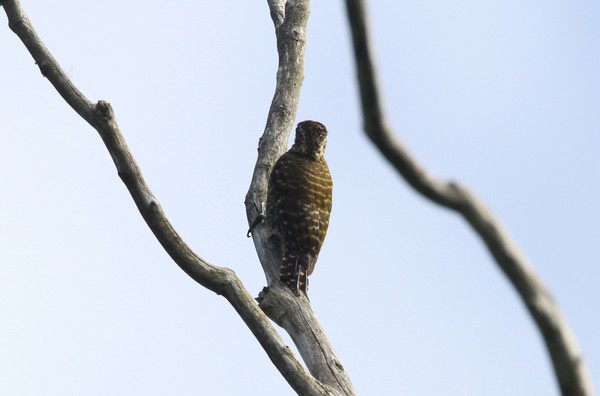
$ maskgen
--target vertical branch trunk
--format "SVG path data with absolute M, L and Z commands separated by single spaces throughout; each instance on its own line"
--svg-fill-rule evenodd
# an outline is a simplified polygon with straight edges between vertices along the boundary
M 350 379 L 320 325 L 306 297 L 293 295 L 291 291 L 283 286 L 278 278 L 282 255 L 277 240 L 265 222 L 255 223 L 258 217 L 265 214 L 266 197 L 269 177 L 274 164 L 286 149 L 289 136 L 296 114 L 303 77 L 304 53 L 306 42 L 306 29 L 309 13 L 309 0 L 288 1 L 276 0 L 268 0 L 276 34 L 279 59 L 275 92 L 268 115 L 265 130 L 259 142 L 258 156 L 251 182 L 245 201 L 248 223 L 255 226 L 252 230 L 252 237 L 269 286 L 262 291 L 259 299 L 261 307 L 268 316 L 287 331 L 300 352 L 305 363 L 311 374 L 321 383 L 329 388 L 333 394 L 355 395 Z

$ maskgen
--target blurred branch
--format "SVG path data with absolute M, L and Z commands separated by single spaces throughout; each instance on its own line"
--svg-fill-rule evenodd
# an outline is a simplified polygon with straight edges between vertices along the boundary
M 114 162 L 120 177 L 128 189 L 143 218 L 163 247 L 182 270 L 198 283 L 227 299 L 253 333 L 271 360 L 297 393 L 304 395 L 321 395 L 330 394 L 329 389 L 318 382 L 307 372 L 290 351 L 265 315 L 244 287 L 233 271 L 209 264 L 190 249 L 176 232 L 143 179 L 141 171 L 128 148 L 116 122 L 112 108 L 107 101 L 100 101 L 95 104 L 88 100 L 72 83 L 37 35 L 17 0 L 4 0 L 0 2 L 4 8 L 11 28 L 26 46 L 42 73 L 71 107 L 99 133 Z
M 464 187 L 454 182 L 444 182 L 433 176 L 420 164 L 409 153 L 393 136 L 384 115 L 371 56 L 363 0 L 346 0 L 349 22 L 352 34 L 360 91 L 365 130 L 368 136 L 385 157 L 416 191 L 434 202 L 460 213 L 484 242 L 497 263 L 519 294 L 542 335 L 551 358 L 555 373 L 563 396 L 589 396 L 593 394 L 591 385 L 580 353 L 568 326 L 557 305 L 516 246 L 512 242 L 491 213 L 477 198 Z
M 275 91 L 269 111 L 264 132 L 259 142 L 258 155 L 251 182 L 245 201 L 248 223 L 252 226 L 252 238 L 269 286 L 262 291 L 259 297 L 260 306 L 269 317 L 286 330 L 294 342 L 311 374 L 322 384 L 330 388 L 332 394 L 355 395 L 350 379 L 320 325 L 308 301 L 305 296 L 296 296 L 287 288 L 282 286 L 278 278 L 282 254 L 277 240 L 265 222 L 255 222 L 264 214 L 269 176 L 274 163 L 285 151 L 296 114 L 303 78 L 304 54 L 306 42 L 306 29 L 309 13 L 309 0 L 288 1 L 280 0 L 268 0 L 276 35 L 278 55 L 278 65 Z

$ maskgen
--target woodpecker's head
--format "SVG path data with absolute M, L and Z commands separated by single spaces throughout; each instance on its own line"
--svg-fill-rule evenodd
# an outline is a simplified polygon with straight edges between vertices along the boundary
M 318 158 L 322 158 L 323 156 L 327 141 L 327 131 L 324 125 L 315 121 L 308 120 L 299 123 L 296 129 L 295 141 L 291 149 L 293 151 L 309 157 Z

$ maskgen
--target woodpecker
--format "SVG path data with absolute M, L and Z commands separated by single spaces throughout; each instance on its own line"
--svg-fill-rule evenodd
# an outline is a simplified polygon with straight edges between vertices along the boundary
M 327 131 L 324 125 L 315 121 L 303 121 L 298 124 L 293 146 L 276 161 L 269 179 L 266 208 L 266 221 L 280 238 L 283 255 L 280 270 L 280 279 L 298 296 L 301 290 L 306 296 L 308 283 L 308 277 L 314 270 L 316 262 L 327 232 L 332 204 L 332 181 L 329 169 L 324 157 L 324 152 L 327 140 Z

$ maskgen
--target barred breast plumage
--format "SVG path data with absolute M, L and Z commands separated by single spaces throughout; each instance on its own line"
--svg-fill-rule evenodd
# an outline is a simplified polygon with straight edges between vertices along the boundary
M 332 182 L 329 170 L 323 155 L 327 138 L 327 130 L 322 124 L 314 121 L 304 121 L 298 125 L 294 144 L 291 149 L 279 158 L 274 167 L 269 180 L 266 213 L 267 221 L 281 238 L 283 254 L 280 273 L 280 279 L 297 294 L 302 290 L 306 295 L 308 282 L 307 277 L 312 273 L 328 229 L 332 200 Z

